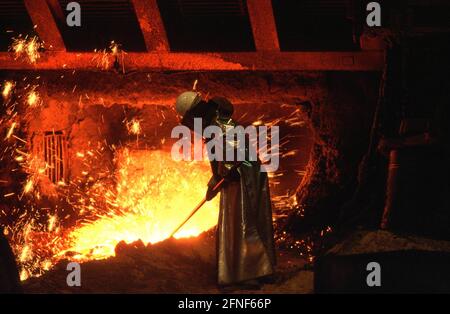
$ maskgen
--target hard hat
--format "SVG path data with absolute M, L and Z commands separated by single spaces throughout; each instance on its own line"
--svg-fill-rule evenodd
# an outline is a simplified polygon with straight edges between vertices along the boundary
M 201 100 L 201 96 L 200 93 L 193 91 L 187 91 L 179 95 L 176 101 L 176 111 L 183 117 L 186 113 L 188 111 L 195 107 Z

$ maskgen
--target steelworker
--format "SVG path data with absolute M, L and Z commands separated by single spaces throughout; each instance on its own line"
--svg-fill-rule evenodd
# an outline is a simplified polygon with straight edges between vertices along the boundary
M 217 265 L 217 277 L 218 285 L 222 287 L 239 285 L 257 289 L 264 282 L 273 278 L 276 261 L 273 236 L 272 213 L 267 172 L 260 172 L 261 164 L 259 160 L 251 161 L 246 153 L 244 161 L 211 160 L 212 176 L 208 184 L 206 199 L 211 200 L 220 190 L 220 208 L 216 239 Z M 227 99 L 220 97 L 215 97 L 207 101 L 203 100 L 200 93 L 193 91 L 181 93 L 176 102 L 176 109 L 181 118 L 181 123 L 194 131 L 194 118 L 201 118 L 203 129 L 212 125 L 220 127 L 224 135 L 232 127 L 236 126 L 236 122 L 232 118 L 233 106 Z M 213 189 L 222 178 L 226 179 L 220 189 Z

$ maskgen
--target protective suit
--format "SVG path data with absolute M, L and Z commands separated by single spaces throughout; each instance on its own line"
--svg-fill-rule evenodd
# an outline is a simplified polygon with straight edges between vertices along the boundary
M 9 293 L 21 293 L 22 289 L 20 283 L 19 276 L 13 253 L 6 239 L 3 234 L 3 230 L 0 226 L 0 294 Z
M 218 284 L 222 286 L 236 284 L 273 275 L 276 261 L 273 237 L 272 214 L 267 173 L 260 171 L 260 161 L 250 161 L 246 150 L 246 161 L 211 161 L 213 175 L 208 185 L 207 200 L 213 198 L 218 191 L 213 191 L 213 187 L 224 177 L 225 182 L 220 191 L 220 208 L 216 239 Z M 181 106 L 177 101 L 177 111 L 183 115 L 182 124 L 192 128 L 192 118 L 202 117 L 204 126 L 215 125 L 221 128 L 225 134 L 227 128 L 236 124 L 231 118 L 233 108 L 230 102 L 224 98 L 215 97 L 206 102 L 191 94 L 192 104 Z

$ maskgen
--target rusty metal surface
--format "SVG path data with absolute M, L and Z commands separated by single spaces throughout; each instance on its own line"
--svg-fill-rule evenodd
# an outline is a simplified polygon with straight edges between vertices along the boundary
M 25 0 L 24 3 L 39 36 L 44 42 L 46 47 L 51 50 L 61 51 L 65 51 L 65 45 L 63 39 L 59 30 L 52 15 L 48 5 L 45 0 Z
M 123 59 L 123 67 L 127 70 L 188 70 L 233 71 L 253 70 L 266 71 L 288 71 L 292 70 L 301 71 L 381 71 L 383 63 L 383 54 L 380 50 L 367 52 L 253 52 L 231 53 L 158 53 L 154 52 L 148 53 L 125 53 Z M 102 69 L 102 64 L 98 61 L 105 57 L 98 53 L 52 52 L 42 52 L 36 63 L 31 63 L 21 59 L 15 59 L 15 54 L 8 52 L 0 53 L 0 69 L 8 69 L 12 70 L 23 69 L 33 70 L 84 69 Z M 114 55 L 107 55 L 111 67 L 114 61 Z
M 148 51 L 166 51 L 170 50 L 168 41 L 166 33 L 160 14 L 157 4 L 156 0 L 131 0 L 134 7 L 145 42 Z
M 247 5 L 253 33 L 256 49 L 262 51 L 276 51 L 280 50 L 277 31 L 274 17 L 273 13 L 272 4 L 270 0 L 248 0 Z

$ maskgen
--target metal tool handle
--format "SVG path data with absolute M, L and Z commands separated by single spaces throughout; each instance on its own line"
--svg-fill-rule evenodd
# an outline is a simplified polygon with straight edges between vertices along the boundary
M 170 238 L 174 236 L 190 219 L 207 201 L 206 197 L 201 200 L 201 201 L 191 212 L 187 218 L 170 234 Z M 223 177 L 213 188 L 213 191 L 215 191 L 221 187 L 225 180 Z

